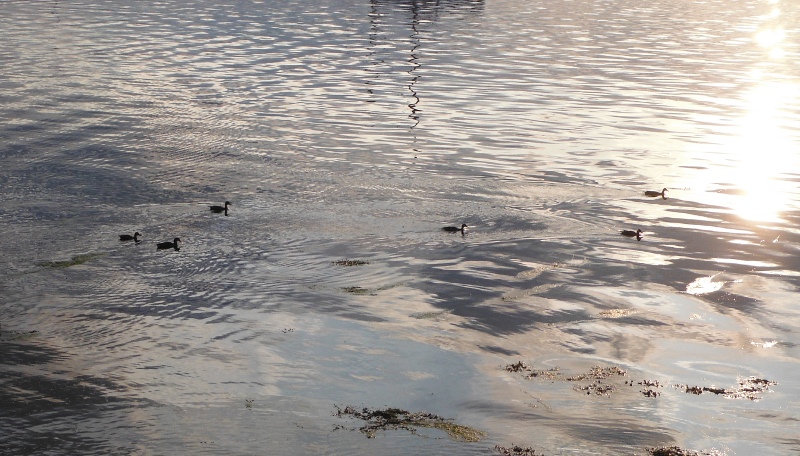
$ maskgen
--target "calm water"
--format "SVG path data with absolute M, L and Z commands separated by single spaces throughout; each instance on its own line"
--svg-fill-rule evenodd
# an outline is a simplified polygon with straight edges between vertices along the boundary
M 696 1 L 387 0 L 167 2 L 4 1 L 0 10 L 0 454 L 494 454 L 493 445 L 521 444 L 545 454 L 643 454 L 648 446 L 671 445 L 743 455 L 800 455 L 800 291 L 800 129 L 799 4 L 783 0 Z M 436 431 L 390 431 L 369 440 L 357 430 L 363 423 L 333 416 L 336 405 L 428 411 L 487 432 L 480 443 L 457 442 Z M 573 382 L 530 380 L 503 368 L 518 361 L 575 376 L 594 366 L 621 366 L 632 380 L 659 380 L 660 397 L 644 397 L 638 384 L 605 397 L 573 390 Z M 684 393 L 681 385 L 731 388 L 749 375 L 777 382 L 756 401 Z M 178 236 L 184 241 L 180 251 L 156 251 L 155 244 Z M 441 225 L 469 224 L 467 235 L 442 233 Z M 118 233 L 142 232 L 140 244 L 119 242 Z M 228 217 L 207 210 L 227 200 L 233 203 Z M 619 229 L 643 229 L 642 241 L 621 237 Z M 667 199 L 644 197 L 643 191 L 665 188 Z M 369 262 L 360 266 L 337 266 L 343 258 Z

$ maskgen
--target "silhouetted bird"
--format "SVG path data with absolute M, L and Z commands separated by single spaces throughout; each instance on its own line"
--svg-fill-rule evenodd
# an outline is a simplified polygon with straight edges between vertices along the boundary
M 139 239 L 138 238 L 142 235 L 138 232 L 135 232 L 133 236 L 127 234 L 119 235 L 119 236 L 120 241 L 130 241 L 132 240 L 138 243 Z
M 669 190 L 667 188 L 663 188 L 662 191 L 645 191 L 644 194 L 649 197 L 656 197 L 660 196 L 664 199 L 666 199 L 665 192 Z
M 209 206 L 211 211 L 215 213 L 220 213 L 224 212 L 226 216 L 228 212 L 228 206 L 232 204 L 228 201 L 225 201 L 224 206 L 219 206 L 215 205 Z
M 181 239 L 176 237 L 172 242 L 166 242 L 158 243 L 157 245 L 157 250 L 174 248 L 176 250 L 180 250 L 179 245 L 182 242 Z
M 624 230 L 620 231 L 620 234 L 627 237 L 635 237 L 638 239 L 636 240 L 641 240 L 641 234 L 643 233 L 641 229 L 637 229 L 637 231 L 629 230 Z
M 443 231 L 450 232 L 460 232 L 464 233 L 467 226 L 466 224 L 462 224 L 460 228 L 453 226 L 447 226 L 442 228 Z

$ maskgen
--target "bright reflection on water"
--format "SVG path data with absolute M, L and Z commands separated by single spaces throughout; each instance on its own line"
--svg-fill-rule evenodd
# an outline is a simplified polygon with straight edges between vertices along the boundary
M 730 147 L 732 153 L 740 157 L 738 168 L 731 178 L 731 182 L 740 182 L 743 193 L 742 198 L 736 208 L 738 214 L 750 220 L 770 222 L 779 222 L 781 212 L 786 211 L 794 198 L 790 194 L 796 191 L 796 182 L 786 182 L 781 174 L 788 169 L 797 169 L 798 157 L 794 152 L 798 143 L 787 130 L 782 113 L 797 103 L 798 86 L 794 84 L 766 83 L 746 94 L 745 101 L 747 112 L 738 125 L 739 134 L 731 138 Z
M 643 454 L 648 446 L 671 445 L 741 454 L 781 455 L 796 452 L 800 401 L 800 312 L 797 306 L 800 281 L 800 80 L 796 26 L 800 21 L 800 3 L 772 0 L 686 2 L 669 0 L 584 2 L 539 0 L 126 2 L 109 0 L 88 3 L 7 1 L 0 4 L 0 288 L 0 454 L 484 454 L 496 444 L 533 446 L 541 454 Z M 427 411 L 488 432 L 479 443 L 453 442 L 435 431 L 379 433 L 373 440 L 354 430 L 363 425 L 333 416 L 334 404 Z M 502 368 L 519 360 L 538 368 L 579 375 L 595 365 L 617 365 L 629 371 L 625 380 L 659 380 L 659 397 L 644 396 L 638 385 L 622 384 L 608 397 L 575 392 L 573 383 L 531 381 Z M 681 386 L 730 387 L 749 375 L 778 382 L 756 402 L 686 394 Z M 182 250 L 158 251 L 154 244 L 180 236 Z M 143 232 L 141 244 L 117 241 L 119 233 Z M 208 205 L 233 202 L 229 216 L 209 212 Z M 470 225 L 466 233 L 444 233 L 442 225 Z M 642 240 L 620 236 L 622 229 L 643 230 Z M 666 199 L 642 194 L 667 187 Z

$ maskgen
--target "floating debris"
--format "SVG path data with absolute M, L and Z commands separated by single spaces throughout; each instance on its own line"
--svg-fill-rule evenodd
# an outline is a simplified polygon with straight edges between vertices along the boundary
M 365 425 L 359 429 L 369 438 L 374 438 L 378 431 L 394 430 L 403 429 L 416 434 L 416 428 L 420 427 L 438 429 L 445 432 L 454 440 L 469 442 L 477 442 L 487 435 L 483 432 L 466 426 L 453 423 L 452 421 L 427 412 L 412 413 L 401 409 L 393 408 L 388 408 L 380 410 L 375 410 L 367 408 L 357 409 L 351 406 L 341 408 L 335 405 L 337 411 L 334 416 L 340 417 L 349 416 L 366 421 Z
M 558 380 L 574 382 L 592 381 L 587 385 L 577 385 L 573 386 L 573 390 L 586 393 L 588 395 L 594 394 L 604 396 L 608 396 L 617 389 L 614 385 L 606 384 L 602 381 L 614 376 L 626 376 L 628 372 L 616 366 L 604 367 L 594 366 L 587 373 L 571 376 L 565 378 L 561 373 L 559 368 L 555 367 L 547 370 L 541 370 L 535 369 L 521 361 L 504 367 L 509 372 L 515 372 L 524 373 L 526 379 L 541 378 L 547 380 Z M 630 385 L 634 384 L 631 380 Z M 624 384 L 628 384 L 627 380 Z
M 646 379 L 637 383 L 643 386 L 646 388 L 639 391 L 646 397 L 650 397 L 654 398 L 660 396 L 662 393 L 651 388 L 658 388 L 662 386 L 658 380 L 651 380 Z M 632 380 L 630 383 L 631 387 L 633 384 Z
M 507 365 L 505 369 L 510 372 L 518 372 L 525 371 L 531 368 L 524 363 L 525 362 L 519 361 L 518 362 L 513 364 Z
M 737 381 L 738 385 L 736 389 L 731 389 L 712 387 L 707 387 L 683 385 L 676 385 L 676 388 L 682 389 L 687 393 L 699 395 L 705 392 L 709 392 L 718 395 L 722 395 L 727 398 L 736 399 L 741 399 L 758 400 L 761 398 L 760 394 L 770 391 L 770 386 L 778 384 L 776 382 L 754 377 L 740 378 Z
M 603 318 L 608 318 L 613 319 L 626 317 L 632 315 L 639 313 L 639 311 L 634 309 L 612 309 L 608 310 L 600 311 L 599 316 Z
M 609 397 L 611 393 L 617 389 L 612 385 L 602 384 L 601 380 L 597 380 L 589 385 L 574 385 L 573 390 L 582 392 L 585 391 L 587 395 L 591 395 L 593 393 L 596 395 L 602 396 Z
M 651 456 L 725 456 L 725 452 L 720 452 L 715 449 L 698 451 L 683 449 L 676 446 L 666 447 L 648 448 L 647 451 Z
M 512 444 L 512 447 L 506 447 L 498 445 L 495 446 L 494 449 L 501 454 L 509 456 L 537 456 L 536 452 L 533 448 L 529 447 L 522 447 Z M 541 453 L 538 455 L 543 456 Z
M 342 259 L 344 260 L 340 260 L 334 261 L 331 263 L 337 265 L 342 266 L 359 266 L 371 264 L 368 261 L 358 260 Z
M 365 294 L 369 293 L 369 289 L 358 286 L 352 286 L 350 287 L 343 287 L 342 289 L 346 292 L 356 294 Z
M 583 382 L 573 386 L 573 390 L 590 395 L 604 396 L 608 397 L 617 390 L 618 382 L 615 387 L 614 381 L 606 382 L 610 377 L 627 376 L 627 371 L 616 366 L 603 367 L 597 366 L 592 367 L 587 373 L 565 377 L 561 373 L 558 367 L 547 370 L 538 370 L 521 361 L 504 366 L 506 371 L 523 374 L 527 379 L 541 378 L 554 381 Z M 739 399 L 760 400 L 762 394 L 770 391 L 770 387 L 778 382 L 756 377 L 737 378 L 737 388 L 723 388 L 712 386 L 692 386 L 684 384 L 673 384 L 672 386 L 687 393 L 698 395 L 705 393 L 711 393 L 732 399 Z M 639 391 L 643 396 L 653 398 L 659 397 L 663 394 L 655 389 L 664 386 L 659 380 L 645 379 L 636 383 L 643 386 Z M 634 387 L 634 380 L 625 380 L 624 385 Z
M 573 386 L 573 390 L 581 392 L 586 392 L 587 396 L 593 394 L 607 397 L 617 389 L 614 385 L 606 384 L 602 381 L 614 376 L 626 376 L 628 372 L 616 366 L 605 367 L 595 366 L 590 369 L 587 373 L 566 377 L 562 375 L 559 368 L 555 367 L 548 370 L 541 370 L 535 369 L 521 361 L 504 367 L 509 372 L 516 372 L 523 373 L 527 379 L 540 378 L 547 380 L 559 380 L 573 382 L 578 382 L 591 381 L 586 385 L 577 385 Z M 634 384 L 631 380 L 630 385 Z M 627 380 L 624 384 L 628 384 Z
M 509 372 L 522 372 L 526 374 L 525 377 L 529 379 L 540 378 L 547 380 L 553 380 L 560 379 L 561 374 L 560 374 L 558 366 L 547 370 L 535 369 L 521 361 L 508 365 L 504 368 Z
M 705 392 L 710 392 L 717 395 L 722 394 L 726 394 L 732 392 L 724 388 L 706 387 L 696 387 L 698 386 L 690 387 L 687 386 L 686 391 L 688 393 L 699 395 Z
M 596 379 L 594 380 L 606 379 L 612 376 L 626 376 L 628 372 L 616 366 L 604 367 L 594 366 L 587 373 L 576 376 L 567 377 L 566 381 L 582 381 L 588 379 Z
M 756 400 L 760 399 L 759 393 L 770 392 L 769 386 L 778 384 L 776 382 L 754 377 L 749 377 L 747 378 L 740 378 L 737 380 L 738 388 L 731 394 L 726 395 L 726 397 L 735 398 L 743 398 L 752 400 Z

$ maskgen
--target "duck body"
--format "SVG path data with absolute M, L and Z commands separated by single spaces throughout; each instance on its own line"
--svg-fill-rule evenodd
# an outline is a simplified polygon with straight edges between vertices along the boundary
M 649 197 L 656 197 L 660 196 L 664 199 L 666 199 L 665 192 L 669 190 L 667 188 L 663 188 L 662 191 L 645 191 L 644 194 Z
M 631 237 L 635 237 L 638 239 L 636 240 L 641 240 L 642 234 L 643 233 L 641 229 L 637 229 L 636 231 L 630 230 L 624 230 L 620 231 L 621 236 Z
M 180 250 L 179 245 L 182 242 L 181 239 L 176 237 L 172 242 L 162 242 L 157 244 L 157 249 L 159 250 L 168 249 L 172 248 L 176 250 Z
M 139 237 L 142 235 L 138 232 L 135 232 L 132 236 L 127 234 L 119 235 L 120 242 L 121 241 L 130 241 L 132 240 L 138 243 L 139 241 Z
M 220 206 L 214 205 L 209 206 L 211 211 L 214 213 L 222 213 L 224 212 L 226 216 L 228 212 L 228 206 L 232 204 L 228 201 L 225 201 L 224 206 Z
M 462 224 L 460 228 L 453 226 L 447 226 L 442 228 L 443 231 L 448 232 L 460 232 L 464 233 L 466 228 L 469 227 L 465 224 Z

